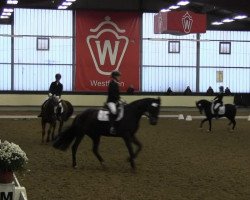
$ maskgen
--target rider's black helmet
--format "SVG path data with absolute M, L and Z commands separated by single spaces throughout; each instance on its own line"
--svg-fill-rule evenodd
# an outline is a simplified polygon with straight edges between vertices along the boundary
M 121 73 L 118 71 L 114 71 L 111 73 L 111 77 L 114 78 L 121 76 Z
M 55 77 L 57 80 L 61 79 L 61 74 L 59 73 L 58 72 L 55 76 Z

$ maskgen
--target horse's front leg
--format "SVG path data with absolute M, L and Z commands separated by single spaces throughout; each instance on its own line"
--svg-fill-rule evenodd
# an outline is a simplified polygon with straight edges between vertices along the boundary
M 63 122 L 64 123 L 62 119 L 58 121 L 60 122 L 59 123 L 58 134 L 60 134 L 63 126 Z
M 211 132 L 212 122 L 211 124 L 211 119 L 212 118 L 208 119 L 209 123 L 209 130 L 207 131 Z
M 104 161 L 104 160 L 100 154 L 99 155 L 99 150 L 100 136 L 92 138 L 93 142 L 93 146 L 92 150 L 94 154 L 100 162 L 102 166 Z
M 42 121 L 41 125 L 42 123 L 42 143 L 44 143 L 45 131 L 46 127 L 46 123 Z
M 131 137 L 126 137 L 122 138 L 124 139 L 126 145 L 130 156 L 129 161 L 131 165 L 132 168 L 135 169 L 135 163 L 134 161 L 135 155 L 133 151 L 131 139 Z
M 134 154 L 134 158 L 136 158 L 141 150 L 142 149 L 142 145 L 138 139 L 134 136 L 132 138 L 132 143 L 136 145 L 137 147 L 137 148 Z
M 53 142 L 55 138 L 55 136 L 56 122 L 56 120 L 52 125 L 52 135 L 51 138 Z
M 50 140 L 51 128 L 52 130 L 52 125 L 50 124 L 48 129 L 47 134 L 46 142 L 48 143 Z
M 204 122 L 208 121 L 208 118 L 206 118 L 202 120 L 200 124 L 200 128 L 202 128 Z

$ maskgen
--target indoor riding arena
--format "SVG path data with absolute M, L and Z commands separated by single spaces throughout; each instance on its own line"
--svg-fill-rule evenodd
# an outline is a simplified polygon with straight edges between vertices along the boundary
M 250 194 L 250 59 L 250 4 L 242 0 L 235 2 L 222 1 L 176 0 L 105 0 L 101 1 L 73 0 L 8 0 L 0 2 L 0 183 L 0 200 L 173 200 L 250 200 Z

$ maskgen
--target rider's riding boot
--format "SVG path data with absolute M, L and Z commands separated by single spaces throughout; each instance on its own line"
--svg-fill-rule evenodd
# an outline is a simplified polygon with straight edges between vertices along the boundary
M 111 113 L 109 115 L 110 129 L 110 134 L 115 135 L 116 133 L 116 131 L 114 127 L 114 124 L 116 117 L 117 116 Z

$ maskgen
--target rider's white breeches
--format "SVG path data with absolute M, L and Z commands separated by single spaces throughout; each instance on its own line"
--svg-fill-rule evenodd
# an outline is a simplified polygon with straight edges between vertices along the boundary
M 115 115 L 117 114 L 117 110 L 116 105 L 114 102 L 108 102 L 107 105 L 111 113 Z
M 217 103 L 214 107 L 214 109 L 216 109 L 220 106 L 222 105 L 219 103 Z

